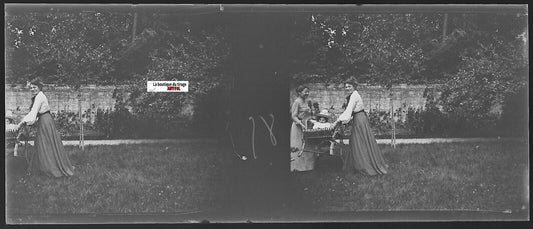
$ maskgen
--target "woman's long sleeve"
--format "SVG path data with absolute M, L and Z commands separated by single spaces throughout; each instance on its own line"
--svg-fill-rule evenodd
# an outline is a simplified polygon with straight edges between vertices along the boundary
M 349 121 L 351 119 L 352 113 L 352 112 L 356 111 L 355 112 L 362 110 L 362 101 L 360 96 L 357 91 L 354 91 L 350 96 L 350 98 L 346 108 L 344 112 L 339 116 L 338 120 L 345 122 Z
M 30 111 L 22 120 L 22 122 L 24 122 L 28 124 L 29 125 L 33 125 L 37 119 L 37 115 L 44 101 L 44 96 L 40 93 L 36 95 L 34 102 Z

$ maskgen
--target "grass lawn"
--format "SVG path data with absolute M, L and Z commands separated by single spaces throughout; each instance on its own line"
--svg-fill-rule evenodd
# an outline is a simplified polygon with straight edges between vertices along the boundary
M 271 185 L 277 183 L 258 179 L 245 173 L 256 168 L 252 161 L 240 161 L 216 144 L 192 143 L 188 144 L 151 144 L 108 146 L 90 146 L 84 151 L 72 146 L 66 147 L 76 168 L 74 177 L 57 179 L 38 176 L 28 176 L 24 175 L 25 163 L 23 158 L 6 158 L 6 214 L 130 213 L 161 213 L 207 211 L 221 211 L 240 199 L 245 204 L 251 199 L 259 199 L 261 195 L 247 199 L 238 195 L 247 195 L 247 190 L 236 192 L 246 185 L 261 190 L 260 183 Z M 452 143 L 417 145 L 398 145 L 395 150 L 385 144 L 380 146 L 390 167 L 389 174 L 377 178 L 343 172 L 341 158 L 326 155 L 319 157 L 315 171 L 291 173 L 288 180 L 290 184 L 278 184 L 290 186 L 291 194 L 298 197 L 297 205 L 302 209 L 320 212 L 379 210 L 503 210 L 517 211 L 529 207 L 528 190 L 529 182 L 528 147 L 526 143 L 508 142 L 478 143 Z M 233 176 L 228 175 L 228 170 L 234 170 Z M 247 165 L 236 170 L 238 164 Z
M 389 165 L 389 174 L 378 177 L 371 177 L 342 171 L 342 162 L 339 157 L 321 156 L 317 161 L 315 171 L 300 172 L 293 175 L 292 179 L 298 189 L 302 191 L 305 199 L 311 203 L 314 211 L 349 211 L 372 210 L 482 210 L 499 211 L 510 210 L 514 212 L 529 209 L 529 182 L 528 147 L 526 143 L 510 142 L 494 142 L 492 143 L 456 143 L 399 145 L 394 149 L 386 144 L 380 146 Z
M 66 146 L 66 150 L 72 153 L 71 160 L 75 166 L 75 176 L 68 178 L 51 178 L 40 176 L 24 176 L 25 162 L 22 158 L 7 160 L 6 167 L 6 213 L 43 214 L 90 213 L 153 213 L 195 211 L 199 209 L 216 209 L 217 189 L 216 181 L 220 178 L 220 161 L 216 154 L 217 146 L 212 144 L 177 144 L 147 145 L 89 146 L 84 151 L 73 146 Z

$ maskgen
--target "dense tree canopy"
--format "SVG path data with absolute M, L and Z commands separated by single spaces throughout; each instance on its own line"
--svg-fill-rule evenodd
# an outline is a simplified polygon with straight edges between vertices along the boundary
M 444 82 L 467 66 L 468 59 L 490 58 L 489 55 L 503 58 L 515 65 L 514 60 L 525 62 L 524 43 L 527 16 L 510 14 L 451 14 L 447 21 L 448 27 L 443 38 L 443 14 L 299 14 L 291 18 L 292 36 L 290 53 L 292 65 L 290 72 L 296 81 L 335 81 L 353 75 L 368 83 L 388 86 L 399 83 L 427 83 Z M 168 21 L 171 17 L 154 14 L 142 14 L 137 25 L 138 34 L 136 41 L 131 40 L 133 14 L 102 12 L 67 12 L 52 11 L 46 12 L 7 15 L 6 32 L 7 44 L 8 82 L 20 82 L 38 76 L 44 76 L 54 83 L 76 82 L 87 83 L 113 83 L 117 80 L 129 80 L 133 74 L 145 74 L 154 60 L 153 54 L 172 51 L 179 47 L 190 49 L 198 44 L 190 41 L 191 32 L 200 31 L 210 21 L 217 33 L 210 36 L 196 33 L 195 38 L 218 40 L 227 43 L 224 22 L 217 22 L 213 15 L 204 16 L 204 23 L 190 23 L 202 17 L 174 17 L 175 21 Z M 220 46 L 214 45 L 207 48 L 222 55 L 232 50 L 214 50 Z M 172 46 L 162 44 L 161 39 L 174 39 Z
M 6 79 L 8 83 L 21 83 L 36 77 L 41 77 L 48 83 L 55 83 L 76 86 L 83 84 L 103 84 L 112 82 L 111 72 L 115 69 L 115 61 L 119 53 L 128 43 L 128 30 L 131 28 L 128 15 L 93 12 L 57 12 L 37 13 L 30 12 L 22 14 L 7 15 L 6 42 L 7 56 L 6 60 L 8 69 Z
M 444 14 L 432 14 L 347 14 L 343 15 L 315 14 L 310 16 L 306 24 L 308 28 L 294 34 L 302 49 L 306 48 L 306 55 L 295 61 L 303 67 L 295 72 L 295 80 L 300 82 L 337 80 L 351 75 L 359 78 L 362 82 L 387 86 L 400 83 L 445 83 L 463 67 L 467 58 L 477 52 L 485 56 L 491 53 L 482 50 L 491 47 L 495 48 L 496 54 L 505 58 L 526 60 L 525 55 L 514 55 L 526 49 L 522 39 L 525 34 L 527 16 L 511 14 L 450 14 L 447 23 L 446 35 L 443 37 Z
M 497 15 L 463 15 L 459 18 L 465 22 L 458 35 L 446 41 L 450 51 L 457 53 L 458 62 L 454 67 L 452 72 L 445 72 L 445 77 L 442 100 L 447 106 L 448 111 L 464 113 L 486 114 L 495 105 L 499 104 L 508 96 L 516 92 L 527 84 L 528 77 L 527 73 L 528 63 L 528 58 L 525 53 L 527 48 L 524 38 L 527 27 L 525 17 L 520 15 Z
M 357 76 L 362 83 L 382 85 L 387 87 L 400 83 L 418 84 L 439 83 L 443 85 L 440 101 L 446 111 L 468 115 L 472 118 L 482 118 L 491 108 L 527 85 L 528 56 L 527 51 L 527 15 L 510 13 L 449 14 L 435 13 L 369 14 L 334 14 L 298 13 L 286 18 L 291 31 L 285 31 L 291 39 L 277 42 L 285 42 L 289 44 L 283 54 L 288 56 L 285 74 L 290 74 L 293 85 L 311 82 L 338 82 L 350 76 Z M 185 104 L 204 96 L 231 78 L 232 65 L 226 61 L 232 53 L 230 26 L 234 26 L 218 14 L 211 14 L 191 16 L 175 15 L 159 15 L 155 13 L 140 13 L 135 28 L 138 32 L 133 40 L 133 12 L 117 12 L 49 11 L 14 13 L 8 11 L 6 17 L 6 83 L 21 83 L 38 76 L 45 78 L 47 82 L 78 86 L 84 84 L 129 84 L 132 94 L 130 105 L 143 113 L 154 113 L 165 116 L 175 109 L 182 110 Z M 169 93 L 143 94 L 146 80 L 190 80 L 192 93 L 183 94 Z

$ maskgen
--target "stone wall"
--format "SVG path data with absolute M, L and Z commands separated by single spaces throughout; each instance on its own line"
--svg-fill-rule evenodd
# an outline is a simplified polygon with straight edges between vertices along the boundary
M 85 86 L 80 88 L 81 92 L 81 108 L 83 112 L 89 109 L 94 112 L 99 108 L 102 109 L 114 109 L 115 101 L 112 97 L 115 86 L 92 86 Z M 79 104 L 77 96 L 78 92 L 69 87 L 63 86 L 46 85 L 43 90 L 48 99 L 51 110 L 51 112 L 56 113 L 59 111 L 73 112 L 78 113 Z M 28 88 L 21 85 L 12 86 L 6 85 L 5 88 L 5 108 L 6 112 L 10 111 L 12 113 L 18 118 L 23 115 L 27 114 L 29 111 L 29 106 L 31 102 L 31 93 Z
M 389 90 L 378 86 L 360 86 L 358 90 L 363 100 L 365 106 L 365 110 L 390 111 L 391 103 L 395 110 L 401 107 L 404 112 L 409 108 L 424 108 L 426 100 L 423 96 L 426 85 L 399 85 L 393 87 Z M 342 85 L 338 84 L 307 84 L 311 91 L 309 98 L 314 102 L 318 102 L 321 109 L 333 106 L 337 114 L 343 111 L 341 107 L 345 100 L 346 95 Z M 82 93 L 81 103 L 82 112 L 90 109 L 94 112 L 98 109 L 114 109 L 115 101 L 112 97 L 115 86 L 85 86 L 80 89 Z M 77 92 L 71 88 L 63 86 L 59 86 L 47 85 L 43 90 L 47 97 L 51 108 L 51 112 L 65 111 L 78 113 L 78 105 Z M 21 85 L 13 87 L 6 85 L 5 90 L 6 111 L 10 111 L 17 116 L 26 115 L 29 109 L 31 94 L 29 90 Z M 291 102 L 297 97 L 293 87 L 290 92 Z M 435 89 L 436 85 L 429 85 L 429 88 Z
M 358 87 L 358 91 L 363 100 L 365 110 L 369 111 L 373 110 L 378 111 L 390 111 L 392 106 L 396 112 L 400 107 L 400 119 L 404 119 L 408 109 L 410 108 L 419 109 L 425 109 L 426 99 L 424 96 L 424 92 L 427 88 L 435 91 L 435 95 L 439 96 L 440 94 L 436 89 L 438 85 L 402 85 L 393 86 L 390 90 L 379 86 L 368 86 L 362 85 Z M 333 105 L 335 114 L 339 114 L 343 111 L 342 106 L 347 95 L 344 89 L 344 85 L 338 84 L 312 83 L 314 84 L 306 84 L 310 89 L 309 99 L 313 102 L 318 102 L 320 109 L 326 109 L 332 107 Z M 295 87 L 291 87 L 291 105 L 296 97 Z

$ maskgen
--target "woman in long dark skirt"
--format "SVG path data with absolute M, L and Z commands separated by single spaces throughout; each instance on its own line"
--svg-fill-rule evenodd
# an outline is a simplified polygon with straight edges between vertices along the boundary
M 60 135 L 56 128 L 54 121 L 50 113 L 50 107 L 47 99 L 42 90 L 43 85 L 39 79 L 35 79 L 30 82 L 30 88 L 32 95 L 32 102 L 30 111 L 19 124 L 19 128 L 24 124 L 36 126 L 37 128 L 35 143 L 36 153 L 31 165 L 32 171 L 38 170 L 46 175 L 55 177 L 72 176 L 74 168 L 71 163 L 64 149 Z
M 369 175 L 382 175 L 387 173 L 387 169 L 388 167 L 378 147 L 377 142 L 374 136 L 366 113 L 363 108 L 363 102 L 360 95 L 356 90 L 358 84 L 356 80 L 352 78 L 344 83 L 345 89 L 350 95 L 347 98 L 347 103 L 345 111 L 340 115 L 337 122 L 349 123 L 351 131 L 351 136 L 349 140 L 350 151 L 344 155 L 344 162 L 343 169 L 349 171 L 357 171 Z

